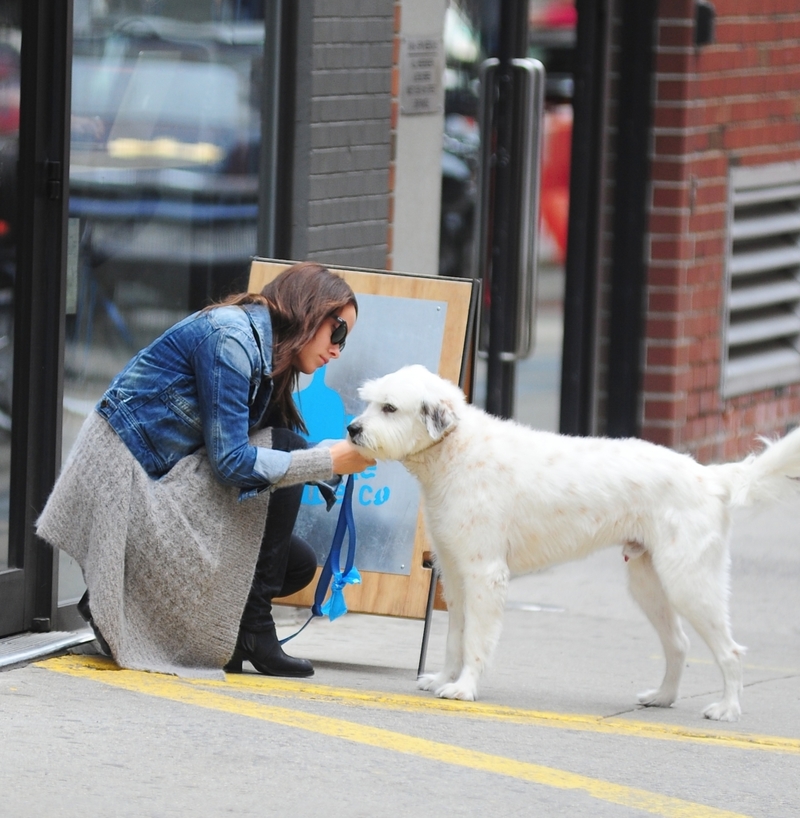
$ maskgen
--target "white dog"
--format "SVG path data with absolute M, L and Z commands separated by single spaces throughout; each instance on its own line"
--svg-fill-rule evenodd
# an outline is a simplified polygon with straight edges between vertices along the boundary
M 675 701 L 689 644 L 678 615 L 685 617 L 708 644 L 723 674 L 723 699 L 703 711 L 707 718 L 734 721 L 740 716 L 741 658 L 745 650 L 732 639 L 728 618 L 730 509 L 734 507 L 790 495 L 799 489 L 800 464 L 800 428 L 737 464 L 702 466 L 690 457 L 644 441 L 572 437 L 537 431 L 492 416 L 466 402 L 462 390 L 420 366 L 411 366 L 367 383 L 358 392 L 368 407 L 348 428 L 351 439 L 368 457 L 400 461 L 421 483 L 427 528 L 442 576 L 449 617 L 445 667 L 440 673 L 421 676 L 419 686 L 446 698 L 475 700 L 480 678 L 499 639 L 509 577 L 579 557 L 606 546 L 621 545 L 628 567 L 631 592 L 657 631 L 666 655 L 666 672 L 660 687 L 639 695 L 641 705 L 668 707 Z

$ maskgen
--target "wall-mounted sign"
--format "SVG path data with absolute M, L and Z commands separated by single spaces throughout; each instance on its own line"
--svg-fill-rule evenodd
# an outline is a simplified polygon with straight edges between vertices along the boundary
M 417 37 L 404 37 L 401 44 L 400 67 L 400 110 L 402 114 L 440 113 L 443 109 L 443 41 L 437 37 Z

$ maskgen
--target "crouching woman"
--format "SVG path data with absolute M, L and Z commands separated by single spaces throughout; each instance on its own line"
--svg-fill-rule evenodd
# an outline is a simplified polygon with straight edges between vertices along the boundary
M 346 439 L 311 449 L 297 432 L 307 431 L 292 397 L 300 373 L 310 374 L 339 355 L 357 319 L 357 301 L 344 279 L 315 263 L 302 263 L 287 269 L 258 294 L 241 293 L 183 319 L 135 356 L 114 380 L 84 424 L 36 526 L 39 536 L 73 556 L 82 568 L 87 590 L 78 607 L 107 651 L 123 667 L 205 677 L 222 677 L 222 669 L 238 671 L 246 659 L 262 674 L 309 677 L 314 672 L 310 662 L 285 654 L 277 640 L 271 600 L 296 592 L 313 580 L 317 560 L 311 547 L 293 533 L 304 483 L 362 471 L 371 464 Z

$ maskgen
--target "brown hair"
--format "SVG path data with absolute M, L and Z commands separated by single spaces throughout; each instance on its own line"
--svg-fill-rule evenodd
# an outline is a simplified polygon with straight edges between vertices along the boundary
M 291 394 L 297 387 L 299 372 L 292 363 L 296 355 L 314 336 L 323 322 L 350 304 L 358 311 L 356 298 L 352 290 L 342 277 L 314 262 L 301 262 L 285 270 L 258 293 L 238 293 L 212 305 L 206 309 L 222 306 L 242 306 L 246 304 L 259 304 L 268 308 L 271 316 L 273 333 L 272 364 L 273 393 L 270 417 L 273 425 L 283 425 L 296 430 L 308 432 Z

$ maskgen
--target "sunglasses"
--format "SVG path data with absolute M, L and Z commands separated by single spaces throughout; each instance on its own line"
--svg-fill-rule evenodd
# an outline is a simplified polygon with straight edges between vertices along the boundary
M 332 316 L 337 323 L 337 325 L 331 334 L 331 342 L 338 345 L 340 349 L 340 351 L 344 349 L 348 332 L 348 326 L 345 320 L 338 316 Z

